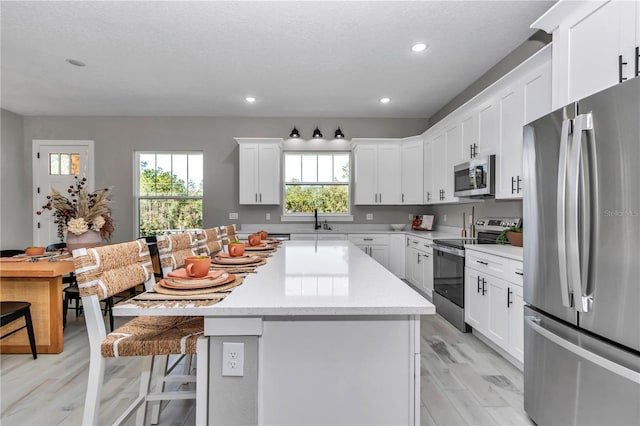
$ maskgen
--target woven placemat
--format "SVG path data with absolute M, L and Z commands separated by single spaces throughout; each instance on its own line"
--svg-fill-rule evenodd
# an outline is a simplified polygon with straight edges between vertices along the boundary
M 201 295 L 218 293 L 226 291 L 238 286 L 243 282 L 244 278 L 237 277 L 236 280 L 231 283 L 224 285 L 211 288 L 188 290 L 174 290 L 162 287 L 161 285 L 157 284 L 154 285 L 153 290 L 158 293 L 172 295 Z
M 139 295 L 135 296 L 135 298 L 124 301 L 125 304 L 132 302 L 145 301 L 175 300 L 221 300 L 225 298 L 229 293 L 208 293 L 204 295 L 172 295 L 164 294 L 153 292 L 146 292 Z
M 127 303 L 129 305 L 134 305 L 139 308 L 147 309 L 152 308 L 182 308 L 197 307 L 212 306 L 220 302 L 223 299 L 212 299 L 200 297 L 196 299 L 191 299 L 186 296 L 182 296 L 178 299 L 166 299 L 171 296 L 164 295 L 164 299 L 154 300 L 132 300 Z
M 226 272 L 230 269 L 254 269 L 259 266 L 266 264 L 266 259 L 263 259 L 258 262 L 253 263 L 249 264 L 220 264 L 215 262 L 215 260 L 212 260 L 211 265 L 211 269 L 224 269 Z

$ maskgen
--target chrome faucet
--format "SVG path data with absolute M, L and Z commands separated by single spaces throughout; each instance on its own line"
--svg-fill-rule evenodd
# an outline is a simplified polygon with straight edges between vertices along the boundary
M 321 226 L 318 222 L 318 210 L 316 209 L 314 210 L 314 214 L 315 222 L 314 229 L 317 230 L 321 228 Z

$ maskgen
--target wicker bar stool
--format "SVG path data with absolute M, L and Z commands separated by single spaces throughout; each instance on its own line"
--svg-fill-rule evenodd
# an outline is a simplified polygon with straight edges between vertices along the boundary
M 186 257 L 195 256 L 199 255 L 197 246 L 198 242 L 195 234 L 191 233 L 180 233 L 161 236 L 157 236 L 157 246 L 163 275 L 165 276 L 173 270 L 184 266 Z
M 200 254 L 203 255 L 213 256 L 222 250 L 222 241 L 220 237 L 220 232 L 218 228 L 214 227 L 215 228 L 204 229 L 197 233 L 198 245 L 197 247 Z
M 73 250 L 75 270 L 84 308 L 90 347 L 89 377 L 83 416 L 83 425 L 97 425 L 106 361 L 107 357 L 143 356 L 143 369 L 140 380 L 139 395 L 114 423 L 120 424 L 137 411 L 136 425 L 145 423 L 147 403 L 165 400 L 195 399 L 197 391 L 202 396 L 206 390 L 167 392 L 150 392 L 153 367 L 157 356 L 180 355 L 201 353 L 206 361 L 208 348 L 203 333 L 203 317 L 137 317 L 110 333 L 106 334 L 99 301 L 131 288 L 143 282 L 148 290 L 154 285 L 155 280 L 148 248 L 143 239 L 130 242 L 86 249 Z M 207 365 L 199 366 L 205 372 Z

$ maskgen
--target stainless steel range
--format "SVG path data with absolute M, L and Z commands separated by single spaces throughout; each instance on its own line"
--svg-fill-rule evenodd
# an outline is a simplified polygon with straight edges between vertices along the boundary
M 496 240 L 501 231 L 512 226 L 521 226 L 522 222 L 521 218 L 507 218 L 490 217 L 479 219 L 475 222 L 478 238 L 442 239 L 434 240 L 433 251 L 434 290 L 433 299 L 437 312 L 462 332 L 467 332 L 471 329 L 464 321 L 464 291 L 465 245 L 472 244 L 496 244 Z

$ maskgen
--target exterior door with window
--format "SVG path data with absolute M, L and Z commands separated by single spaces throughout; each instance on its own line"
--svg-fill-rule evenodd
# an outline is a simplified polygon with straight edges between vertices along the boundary
M 34 140 L 33 145 L 34 160 L 33 169 L 34 195 L 33 201 L 34 205 L 34 225 L 33 238 L 34 244 L 45 246 L 60 241 L 64 241 L 65 236 L 59 236 L 57 226 L 54 222 L 52 212 L 41 208 L 47 202 L 46 198 L 52 187 L 65 194 L 70 185 L 74 184 L 75 176 L 86 177 L 88 181 L 87 189 L 92 190 L 95 183 L 93 172 L 94 168 L 94 141 Z M 42 215 L 35 215 L 35 211 L 42 211 Z

